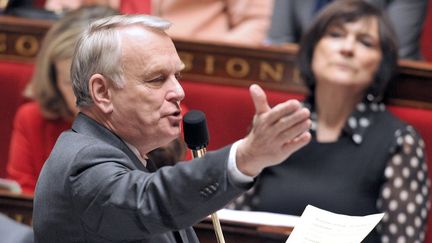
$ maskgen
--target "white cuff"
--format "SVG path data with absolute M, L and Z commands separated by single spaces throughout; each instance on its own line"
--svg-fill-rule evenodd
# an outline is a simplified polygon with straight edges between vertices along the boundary
M 239 144 L 243 140 L 238 140 L 231 146 L 228 161 L 228 173 L 232 180 L 237 183 L 248 183 L 253 182 L 254 178 L 250 176 L 246 175 L 239 170 L 236 163 L 236 158 L 237 148 Z

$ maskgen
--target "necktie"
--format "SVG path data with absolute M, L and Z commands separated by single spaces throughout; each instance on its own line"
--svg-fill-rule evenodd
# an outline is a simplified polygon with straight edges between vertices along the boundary
M 146 162 L 146 168 L 147 168 L 149 172 L 155 172 L 157 169 L 157 167 L 154 162 L 149 159 L 147 159 Z

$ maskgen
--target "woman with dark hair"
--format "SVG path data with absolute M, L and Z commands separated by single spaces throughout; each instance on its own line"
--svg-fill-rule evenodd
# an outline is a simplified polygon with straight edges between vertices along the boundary
M 424 150 L 424 142 L 414 128 L 404 123 L 387 111 L 382 101 L 386 87 L 396 72 L 398 56 L 395 34 L 389 21 L 380 10 L 363 1 L 354 0 L 350 1 L 335 1 L 320 13 L 300 44 L 299 57 L 299 71 L 309 90 L 309 95 L 304 104 L 310 108 L 312 123 L 311 132 L 313 137 L 310 143 L 280 165 L 266 169 L 259 178 L 255 188 L 235 203 L 238 209 L 248 209 L 296 215 L 300 215 L 308 204 L 337 213 L 352 215 L 363 215 L 385 212 L 385 216 L 376 229 L 363 242 L 423 242 L 425 238 L 425 228 L 429 206 L 429 182 Z
M 420 38 L 423 28 L 423 24 L 427 15 L 428 0 L 363 0 L 375 6 L 385 12 L 394 26 L 397 39 L 399 42 L 399 54 L 401 58 L 414 59 L 422 59 L 420 47 Z M 273 12 L 270 26 L 265 43 L 269 45 L 279 45 L 287 43 L 299 43 L 303 34 L 306 32 L 311 25 L 315 16 L 328 4 L 336 0 L 274 0 Z

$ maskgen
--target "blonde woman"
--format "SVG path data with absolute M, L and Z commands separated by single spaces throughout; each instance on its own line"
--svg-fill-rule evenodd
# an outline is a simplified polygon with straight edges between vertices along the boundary
M 41 169 L 60 133 L 70 128 L 72 121 L 78 111 L 75 105 L 75 97 L 73 93 L 69 75 L 70 64 L 75 45 L 81 33 L 93 20 L 103 17 L 117 14 L 117 11 L 107 7 L 99 6 L 81 8 L 70 12 L 50 29 L 46 35 L 36 61 L 34 74 L 25 91 L 25 95 L 33 100 L 19 107 L 15 117 L 9 153 L 9 159 L 7 167 L 8 176 L 20 184 L 24 193 L 32 194 Z

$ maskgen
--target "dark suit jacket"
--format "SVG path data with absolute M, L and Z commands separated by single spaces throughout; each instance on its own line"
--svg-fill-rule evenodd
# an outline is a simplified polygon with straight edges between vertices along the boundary
M 37 183 L 34 202 L 33 223 L 36 242 L 176 242 L 173 231 L 178 230 L 183 242 L 198 242 L 196 235 L 190 226 L 225 205 L 240 193 L 247 189 L 251 185 L 237 185 L 230 180 L 227 173 L 227 163 L 230 146 L 215 152 L 207 153 L 205 157 L 186 163 L 180 163 L 173 167 L 165 167 L 151 174 L 122 140 L 110 131 L 83 114 L 79 114 L 70 131 L 64 132 L 59 138 L 50 156 L 44 166 Z

